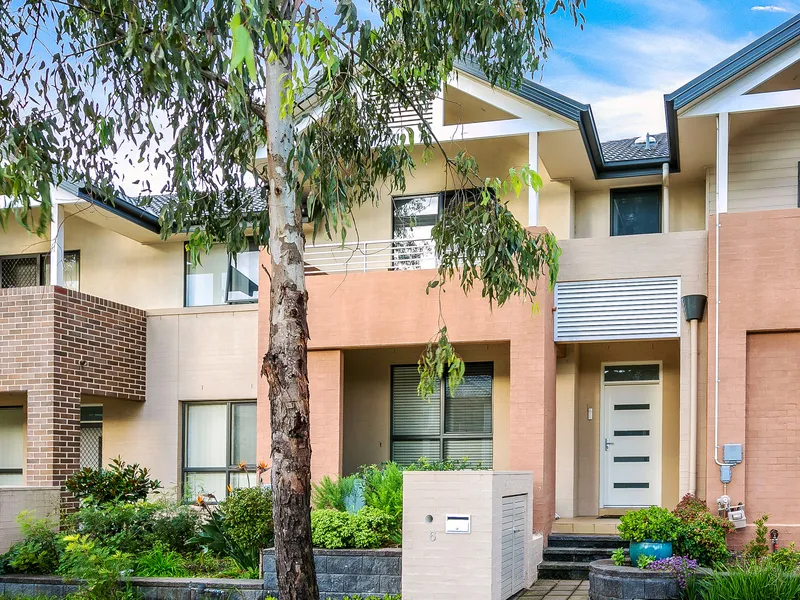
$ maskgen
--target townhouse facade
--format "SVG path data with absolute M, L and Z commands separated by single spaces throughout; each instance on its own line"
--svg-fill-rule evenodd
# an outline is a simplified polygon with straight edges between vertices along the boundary
M 534 530 L 576 532 L 582 522 L 598 533 L 613 531 L 612 518 L 628 509 L 656 504 L 672 508 L 685 493 L 695 493 L 713 505 L 725 494 L 752 519 L 766 512 L 783 540 L 799 539 L 800 512 L 791 504 L 798 488 L 786 474 L 799 465 L 800 431 L 793 391 L 799 387 L 800 180 L 800 15 L 665 97 L 667 133 L 600 142 L 590 107 L 527 80 L 517 90 L 492 89 L 476 68 L 463 63 L 426 115 L 446 149 L 472 153 L 485 177 L 503 177 L 511 166 L 538 165 L 544 187 L 503 198 L 523 225 L 553 231 L 563 251 L 555 291 L 539 286 L 538 313 L 516 299 L 493 311 L 479 294 L 465 295 L 452 283 L 444 295 L 424 293 L 437 261 L 430 230 L 450 197 L 443 165 L 435 160 L 412 173 L 405 192 L 354 212 L 359 241 L 307 240 L 306 269 L 309 297 L 312 476 L 349 474 L 365 463 L 466 457 L 485 468 L 534 471 Z M 0 239 L 0 486 L 58 486 L 80 466 L 99 466 L 116 456 L 148 466 L 165 487 L 186 498 L 248 484 L 236 464 L 269 461 L 269 412 L 266 382 L 257 376 L 268 333 L 268 277 L 259 266 L 268 258 L 256 249 L 233 258 L 217 247 L 195 267 L 188 263 L 180 234 L 163 242 L 158 234 L 159 197 L 144 209 L 121 198 L 112 206 L 96 200 L 87 186 L 66 184 L 54 192 L 57 203 L 48 239 L 39 239 L 13 223 Z M 467 365 L 463 385 L 453 392 L 445 381 L 429 401 L 416 397 L 416 361 L 441 320 Z

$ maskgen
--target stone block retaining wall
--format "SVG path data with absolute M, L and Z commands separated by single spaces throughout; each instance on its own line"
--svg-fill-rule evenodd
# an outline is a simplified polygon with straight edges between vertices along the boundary
M 321 600 L 340 600 L 345 597 L 354 595 L 367 596 L 379 596 L 400 594 L 401 588 L 402 551 L 398 549 L 356 550 L 334 550 L 314 549 L 314 555 Z M 263 554 L 264 576 L 264 588 L 274 593 L 277 583 L 274 550 L 268 549 Z
M 653 571 L 626 566 L 618 567 L 610 560 L 600 560 L 591 563 L 589 578 L 590 586 L 589 596 L 591 600 L 673 600 L 680 597 L 680 591 L 676 578 L 663 572 Z

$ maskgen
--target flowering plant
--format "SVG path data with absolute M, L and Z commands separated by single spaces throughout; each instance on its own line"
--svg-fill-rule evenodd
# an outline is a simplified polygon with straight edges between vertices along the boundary
M 674 556 L 669 558 L 654 561 L 648 564 L 646 568 L 650 570 L 667 572 L 676 577 L 678 584 L 681 589 L 686 589 L 687 585 L 687 579 L 697 571 L 699 562 L 686 556 Z

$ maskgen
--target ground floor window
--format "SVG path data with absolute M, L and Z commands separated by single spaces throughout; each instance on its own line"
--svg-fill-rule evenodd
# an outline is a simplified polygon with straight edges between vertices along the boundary
M 14 407 L 0 407 L 0 486 L 23 486 L 24 436 L 24 409 L 20 406 Z
M 402 464 L 409 464 L 423 457 L 431 460 L 454 459 L 467 459 L 471 465 L 491 468 L 493 459 L 492 412 L 493 362 L 466 363 L 465 373 L 462 383 L 456 390 L 451 390 L 446 377 L 440 381 L 437 391 L 428 399 L 422 399 L 417 394 L 417 387 L 420 379 L 416 365 L 399 365 L 392 368 L 391 400 L 392 404 L 391 445 L 391 459 Z
M 102 456 L 102 430 L 103 410 L 103 406 L 81 406 L 80 434 L 80 467 L 84 468 L 99 469 L 103 467 Z
M 256 484 L 256 402 L 215 402 L 211 403 L 184 403 L 183 478 L 183 494 L 186 499 L 193 499 L 200 495 L 212 494 L 218 499 L 226 498 L 228 486 L 233 489 Z M 244 464 L 249 474 L 241 470 L 239 464 Z

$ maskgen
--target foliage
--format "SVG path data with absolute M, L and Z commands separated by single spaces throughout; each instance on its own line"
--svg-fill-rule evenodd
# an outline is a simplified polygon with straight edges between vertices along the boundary
M 356 513 L 352 513 L 328 509 L 316 509 L 311 512 L 312 542 L 315 547 L 330 549 L 345 548 L 380 548 L 388 541 L 394 522 L 392 518 L 379 510 L 366 506 Z
M 655 556 L 649 555 L 640 555 L 637 560 L 637 567 L 640 569 L 644 569 L 648 567 L 652 563 L 656 560 Z
M 187 540 L 191 539 L 198 529 L 199 517 L 197 512 L 189 507 L 164 500 L 156 502 L 139 501 L 134 503 L 119 503 L 98 505 L 92 504 L 85 504 L 70 518 L 73 528 L 105 545 L 123 552 L 136 553 L 148 550 L 157 543 L 161 543 L 169 549 L 182 551 L 186 549 Z
M 66 488 L 77 498 L 87 503 L 100 505 L 108 503 L 130 503 L 145 500 L 149 494 L 161 488 L 159 480 L 151 480 L 149 470 L 136 463 L 132 464 L 127 464 L 118 456 L 111 461 L 106 469 L 95 469 L 85 468 L 72 475 L 65 483 Z
M 4 560 L 7 570 L 25 574 L 49 574 L 54 573 L 58 565 L 63 546 L 57 531 L 57 524 L 47 519 L 37 519 L 25 510 L 18 515 L 17 520 L 24 539 L 12 545 Z
M 66 544 L 58 570 L 59 574 L 70 580 L 80 582 L 82 595 L 93 600 L 108 600 L 130 595 L 125 589 L 120 587 L 120 579 L 129 587 L 129 577 L 133 563 L 131 555 L 107 547 L 85 535 L 73 534 L 63 537 Z
M 699 566 L 697 561 L 686 556 L 671 556 L 673 557 L 652 561 L 645 567 L 650 570 L 667 572 L 676 578 L 680 588 L 686 590 L 689 579 L 693 577 Z
M 187 554 L 183 558 L 183 564 L 192 577 L 219 578 L 258 578 L 258 571 L 243 569 L 232 559 L 228 557 L 221 557 L 209 552 L 196 552 Z
M 465 458 L 459 459 L 454 459 L 436 460 L 432 461 L 422 456 L 416 461 L 404 467 L 403 470 L 408 471 L 458 471 L 470 469 L 475 469 L 475 467 L 470 466 L 469 459 Z
M 189 571 L 185 568 L 182 556 L 174 550 L 170 550 L 161 543 L 157 543 L 152 549 L 138 556 L 135 561 L 135 572 L 137 576 L 144 577 L 185 577 L 189 576 Z
M 346 511 L 346 498 L 353 492 L 355 485 L 355 477 L 337 477 L 333 479 L 326 475 L 319 482 L 313 484 L 312 501 L 314 508 L 319 509 L 330 509 L 342 511 Z
M 669 511 L 656 505 L 652 507 L 629 512 L 621 517 L 618 529 L 619 534 L 622 539 L 634 542 L 640 542 L 648 540 L 660 542 L 670 542 L 676 539 L 680 524 L 680 520 Z
M 219 507 L 224 514 L 225 533 L 232 542 L 244 548 L 253 548 L 260 549 L 272 546 L 274 537 L 272 492 L 270 488 L 259 486 L 237 489 L 232 491 Z
M 200 497 L 199 502 L 206 512 L 206 519 L 201 525 L 199 531 L 195 537 L 190 539 L 189 542 L 200 545 L 206 552 L 210 552 L 218 556 L 231 558 L 241 569 L 249 571 L 257 570 L 259 563 L 259 546 L 244 545 L 234 540 L 229 531 L 226 521 L 227 517 L 223 508 L 219 506 L 212 510 Z
M 730 521 L 710 512 L 705 502 L 690 494 L 686 494 L 673 511 L 674 515 L 680 519 L 676 544 L 676 552 L 698 561 L 701 565 L 711 566 L 725 561 L 728 556 L 726 541 L 726 535 L 732 531 L 733 527 Z
M 691 600 L 695 598 L 702 600 L 795 600 L 800 597 L 800 577 L 794 574 L 754 563 L 744 567 L 734 567 L 719 571 L 714 571 L 700 578 L 694 578 L 694 589 L 691 595 L 687 594 Z
M 769 554 L 766 560 L 766 565 L 789 572 L 795 572 L 800 566 L 800 551 L 796 549 L 793 541 L 788 547 L 780 548 Z
M 744 554 L 745 559 L 752 562 L 758 562 L 764 559 L 769 553 L 769 546 L 767 540 L 767 535 L 768 531 L 767 526 L 769 515 L 765 514 L 754 521 L 756 528 L 753 539 L 745 545 Z
M 389 516 L 392 520 L 390 537 L 394 544 L 400 543 L 402 539 L 403 481 L 402 469 L 396 462 L 388 462 L 381 465 L 362 466 L 358 476 L 364 481 L 364 499 L 366 506 L 379 510 Z
M 623 566 L 627 559 L 624 548 L 618 548 L 613 551 L 611 555 L 611 559 L 616 566 Z

